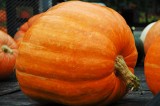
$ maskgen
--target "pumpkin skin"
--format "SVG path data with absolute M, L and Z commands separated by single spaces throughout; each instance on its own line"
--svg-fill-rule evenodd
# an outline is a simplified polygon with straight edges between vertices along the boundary
M 144 65 L 146 81 L 148 85 L 148 86 L 153 94 L 155 95 L 159 93 L 160 91 L 160 82 L 159 84 L 160 80 L 160 60 L 159 62 L 160 54 L 159 55 L 160 47 L 160 38 L 159 36 L 151 46 L 148 51 L 145 58 L 145 65 Z
M 0 30 L 5 32 L 6 33 L 7 33 L 7 29 L 6 26 L 0 26 Z
M 144 41 L 148 32 L 150 29 L 156 22 L 151 22 L 153 23 L 148 24 L 143 30 L 140 36 L 141 41 L 142 39 L 142 41 L 144 45 Z
M 0 52 L 1 56 L 0 54 L 0 64 L 1 62 L 0 67 L 0 80 L 8 78 L 14 71 L 14 67 L 16 62 L 17 52 L 18 54 L 17 46 L 14 40 L 6 33 L 0 30 L 0 48 L 1 46 Z
M 42 14 L 43 13 L 35 15 L 34 16 L 30 18 L 30 19 L 21 26 L 14 36 L 14 39 L 19 47 L 20 43 L 21 42 L 24 35 L 28 29 L 30 27 L 32 27 L 30 26 L 34 23 L 32 22 L 35 22 L 37 18 L 39 18 Z
M 33 99 L 41 101 L 46 101 L 55 102 L 67 105 L 87 105 L 85 106 L 93 105 L 105 105 L 120 99 L 127 93 L 126 86 L 124 82 L 120 77 L 115 74 L 115 68 L 114 66 L 115 60 L 118 55 L 122 55 L 130 71 L 134 72 L 134 68 L 136 63 L 137 57 L 137 53 L 133 36 L 131 31 L 129 27 L 126 23 L 124 19 L 116 12 L 112 9 L 94 4 L 78 1 L 71 1 L 67 2 L 61 3 L 51 8 L 40 17 L 32 25 L 25 34 L 20 46 L 19 47 L 19 54 L 16 63 L 16 74 L 22 91 L 27 95 Z
M 20 13 L 20 18 L 30 18 L 31 16 L 29 12 L 30 11 L 24 10 L 23 9 Z
M 144 42 L 144 46 L 145 54 L 146 54 L 151 44 L 155 41 L 158 36 L 160 36 L 160 29 L 159 31 L 160 25 L 160 20 L 156 22 L 150 29 L 147 34 Z
M 0 11 L 0 22 L 5 22 L 6 20 L 6 11 L 2 9 Z

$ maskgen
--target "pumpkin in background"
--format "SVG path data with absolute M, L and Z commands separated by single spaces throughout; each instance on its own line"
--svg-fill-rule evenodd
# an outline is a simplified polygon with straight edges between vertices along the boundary
M 158 94 L 160 91 L 160 60 L 159 62 L 160 58 L 160 52 L 159 54 L 160 48 L 160 37 L 156 38 L 156 39 L 148 50 L 147 54 L 146 54 L 144 66 L 146 81 L 151 91 L 154 95 Z
M 0 22 L 5 22 L 6 20 L 6 10 L 1 9 L 0 12 Z
M 67 105 L 76 105 L 74 106 L 83 105 L 103 105 L 111 103 L 120 99 L 126 94 L 128 90 L 138 89 L 139 83 L 138 78 L 133 74 L 136 63 L 137 57 L 137 53 L 133 36 L 131 31 L 129 27 L 126 23 L 124 19 L 117 12 L 110 8 L 85 2 L 77 1 L 70 1 L 68 2 L 61 3 L 51 8 L 36 20 L 32 25 L 27 31 L 23 38 L 19 47 L 19 54 L 16 63 L 16 75 L 22 91 L 28 96 L 35 100 L 51 102 L 54 102 Z
M 145 56 L 143 43 L 139 36 L 134 36 L 136 48 L 138 53 L 137 65 L 141 63 L 142 63 L 143 58 L 144 60 L 144 56 Z
M 14 37 L 14 39 L 19 47 L 20 43 L 21 42 L 24 35 L 28 29 L 30 26 L 31 28 L 31 26 L 33 23 L 34 22 L 38 19 L 36 18 L 39 18 L 42 14 L 43 13 L 39 14 L 38 14 L 32 17 L 26 22 L 22 25 L 16 33 Z
M 143 30 L 140 36 L 141 41 L 142 39 L 143 45 L 147 34 L 150 29 L 156 22 L 151 22 L 153 23 L 148 24 Z
M 144 46 L 145 54 L 146 54 L 148 50 L 152 43 L 156 40 L 159 35 L 160 37 L 160 29 L 159 31 L 160 25 L 160 20 L 156 22 L 150 29 L 147 34 L 144 42 Z
M 5 32 L 6 33 L 7 33 L 7 29 L 6 26 L 0 26 L 0 30 Z
M 1 56 L 0 54 L 0 64 L 1 62 L 0 67 L 0 80 L 8 78 L 12 73 L 13 73 L 16 60 L 18 50 L 17 52 L 17 46 L 14 40 L 6 33 L 0 30 L 0 48 L 1 46 L 0 52 Z
M 20 13 L 20 16 L 18 17 L 23 18 L 30 18 L 31 16 L 30 12 L 26 10 L 22 10 Z

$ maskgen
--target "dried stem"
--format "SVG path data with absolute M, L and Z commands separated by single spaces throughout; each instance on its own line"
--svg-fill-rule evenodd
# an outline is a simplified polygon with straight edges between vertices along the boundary
M 115 61 L 115 68 L 118 73 L 122 78 L 125 82 L 127 86 L 128 90 L 132 90 L 130 91 L 134 90 L 138 90 L 140 85 L 140 81 L 129 69 L 124 60 L 122 56 L 117 56 L 116 60 Z

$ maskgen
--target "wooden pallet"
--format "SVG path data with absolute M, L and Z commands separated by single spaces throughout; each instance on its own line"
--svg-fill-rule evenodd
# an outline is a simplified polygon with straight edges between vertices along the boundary
M 0 106 L 25 106 L 32 106 L 30 105 L 39 106 L 43 106 L 38 103 L 30 99 L 22 93 L 20 89 L 14 73 L 7 81 L 1 81 L 0 84 Z M 153 96 L 149 89 L 148 88 L 145 80 L 143 66 L 137 66 L 135 69 L 135 73 L 140 80 L 141 81 L 141 85 L 142 91 L 139 90 L 139 91 L 130 92 L 122 99 L 111 105 L 112 106 L 144 106 L 152 100 Z

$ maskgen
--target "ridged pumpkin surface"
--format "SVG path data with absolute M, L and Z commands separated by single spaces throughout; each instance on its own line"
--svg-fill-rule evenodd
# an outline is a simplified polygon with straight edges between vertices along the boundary
M 143 45 L 147 34 L 150 29 L 156 22 L 151 22 L 153 23 L 148 24 L 143 30 L 140 36 L 141 41 L 142 39 Z
M 32 17 L 26 22 L 23 24 L 22 23 L 22 27 L 21 25 L 18 31 L 17 31 L 14 37 L 14 39 L 19 47 L 21 40 L 22 42 L 23 37 L 28 29 L 30 28 L 28 27 L 32 27 L 31 26 L 42 14 L 43 13 L 39 14 L 38 14 Z
M 151 45 L 156 39 L 159 35 L 160 37 L 160 29 L 159 31 L 160 25 L 160 20 L 158 21 L 152 26 L 148 32 L 144 41 L 144 49 L 146 54 L 148 50 Z
M 154 95 L 155 95 L 160 92 L 160 60 L 159 62 L 160 56 L 160 52 L 159 54 L 160 48 L 160 37 L 158 37 L 148 50 L 148 51 L 145 58 L 145 68 L 144 66 L 145 71 L 146 81 L 150 89 Z
M 2 80 L 3 78 L 3 80 L 8 78 L 14 71 L 15 64 L 16 62 L 16 58 L 18 53 L 17 46 L 15 42 L 7 33 L 0 30 L 0 80 Z
M 119 55 L 123 56 L 129 68 L 132 72 L 137 60 L 137 53 L 135 45 L 133 36 L 130 29 L 123 18 L 119 14 L 113 10 L 109 8 L 93 4 L 77 1 L 72 1 L 68 2 L 62 3 L 51 8 L 40 17 L 36 21 L 29 29 L 26 33 L 21 44 L 19 48 L 19 54 L 16 65 L 17 71 L 17 77 L 21 87 L 22 91 L 27 95 L 34 99 L 52 101 L 69 105 L 76 105 L 74 106 L 83 105 L 94 105 L 92 104 L 104 105 L 119 99 L 125 95 L 127 91 L 126 89 L 126 85 L 122 79 L 118 76 L 116 74 L 114 65 L 116 57 Z

